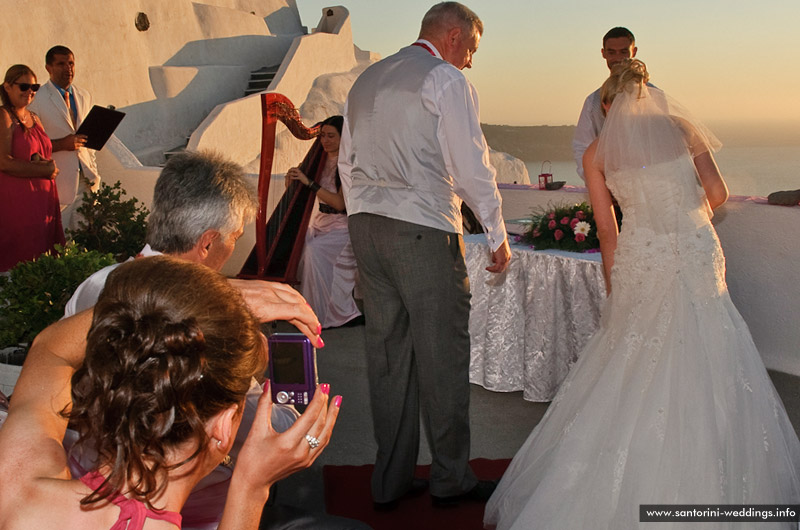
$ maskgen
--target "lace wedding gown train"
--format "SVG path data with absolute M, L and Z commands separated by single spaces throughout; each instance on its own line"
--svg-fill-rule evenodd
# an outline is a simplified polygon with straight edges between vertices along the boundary
M 708 215 L 703 191 L 688 153 L 671 161 L 607 174 L 607 184 L 625 213 L 612 272 L 612 294 L 607 301 L 597 333 L 591 338 L 543 418 L 516 455 L 486 508 L 485 523 L 498 529 L 619 530 L 639 528 L 639 504 L 800 504 L 800 443 L 762 363 L 746 325 L 730 299 L 724 279 L 724 257 Z M 796 528 L 796 523 L 703 523 L 641 524 L 645 528 L 759 529 Z

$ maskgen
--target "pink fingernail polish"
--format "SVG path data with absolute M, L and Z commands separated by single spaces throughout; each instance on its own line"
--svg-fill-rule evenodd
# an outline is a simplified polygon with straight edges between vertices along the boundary
M 316 334 L 319 335 L 321 334 L 322 328 L 321 324 L 318 324 L 317 331 L 316 329 Z
M 318 348 L 322 348 L 326 345 L 325 344 L 322 338 L 320 336 L 318 340 L 319 343 Z
M 270 380 L 268 379 L 267 378 L 261 386 L 262 388 L 262 393 L 266 393 L 269 389 Z
M 326 383 L 322 383 L 324 384 L 320 384 L 320 389 L 324 394 L 329 395 L 330 387 L 330 385 Z
M 338 408 L 340 408 L 342 400 L 342 396 L 340 395 L 334 397 L 333 404 Z

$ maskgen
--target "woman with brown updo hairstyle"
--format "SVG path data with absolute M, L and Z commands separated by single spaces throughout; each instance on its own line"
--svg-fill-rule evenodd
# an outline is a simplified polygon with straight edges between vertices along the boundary
M 94 310 L 86 311 L 48 327 L 35 339 L 12 399 L 8 417 L 0 435 L 0 528 L 60 528 L 165 529 L 181 527 L 180 510 L 194 485 L 225 459 L 233 445 L 251 378 L 265 370 L 267 355 L 266 341 L 240 293 L 219 273 L 193 263 L 162 256 L 130 261 L 112 272 Z M 285 433 L 276 433 L 270 425 L 271 401 L 266 386 L 252 427 L 237 459 L 220 528 L 256 528 L 272 483 L 311 464 L 327 444 L 341 404 L 340 395 L 327 407 L 329 387 L 321 384 L 306 412 Z M 71 478 L 62 441 L 68 422 L 80 435 L 75 448 L 97 453 L 97 466 L 78 480 Z M 307 441 L 306 435 L 320 440 L 317 447 Z
M 65 240 L 61 222 L 60 206 L 55 181 L 58 171 L 51 157 L 52 145 L 37 116 L 28 108 L 40 86 L 33 71 L 27 66 L 19 64 L 9 67 L 0 88 L 0 194 L 0 272 L 7 271 L 19 262 L 34 259 L 44 252 L 54 250 L 54 244 L 65 245 Z

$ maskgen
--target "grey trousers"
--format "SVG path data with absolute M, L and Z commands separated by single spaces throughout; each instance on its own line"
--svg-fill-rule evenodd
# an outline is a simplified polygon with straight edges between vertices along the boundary
M 349 217 L 350 236 L 358 264 L 364 304 L 367 361 L 372 417 L 378 449 L 372 483 L 373 501 L 386 502 L 402 497 L 411 484 L 419 450 L 420 411 L 433 459 L 430 480 L 430 493 L 439 496 L 457 495 L 470 489 L 478 482 L 468 464 L 470 447 L 468 374 L 470 355 L 468 326 L 470 295 L 465 263 L 463 241 L 461 235 L 362 212 Z

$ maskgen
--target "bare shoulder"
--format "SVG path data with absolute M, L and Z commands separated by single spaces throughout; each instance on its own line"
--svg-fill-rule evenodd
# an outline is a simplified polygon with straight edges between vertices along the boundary
M 6 128 L 10 128 L 13 122 L 10 110 L 3 105 L 0 109 L 0 121 Z
M 35 124 L 37 124 L 41 127 L 43 127 L 42 123 L 37 113 L 33 112 L 34 111 L 29 111 L 33 119 Z
M 68 528 L 109 527 L 113 524 L 112 515 L 100 514 L 91 514 L 92 519 L 98 515 L 111 522 L 102 526 L 106 522 L 98 520 L 99 525 L 95 526 L 86 519 L 80 504 L 80 499 L 90 491 L 77 480 L 43 479 L 31 484 L 23 484 L 11 489 L 3 488 L 3 498 L 0 502 L 0 529 L 9 530 L 39 528 Z M 13 479 L 7 482 L 14 483 Z
M 602 178 L 602 168 L 600 167 L 595 159 L 599 139 L 595 139 L 588 147 L 584 153 L 582 161 L 583 166 L 588 182 L 589 173 L 598 174 L 598 172 Z
M 585 152 L 583 157 L 584 163 L 588 162 L 593 162 L 594 156 L 597 150 L 598 141 L 597 137 L 587 148 Z
M 42 414 L 24 403 L 13 403 L 0 434 L 0 478 L 0 513 L 4 513 L 5 504 L 14 498 L 27 500 L 38 492 L 43 479 L 52 479 L 62 482 L 70 477 L 65 450 L 59 439 L 43 434 L 40 427 L 43 423 Z M 12 502 L 12 508 L 17 504 Z

